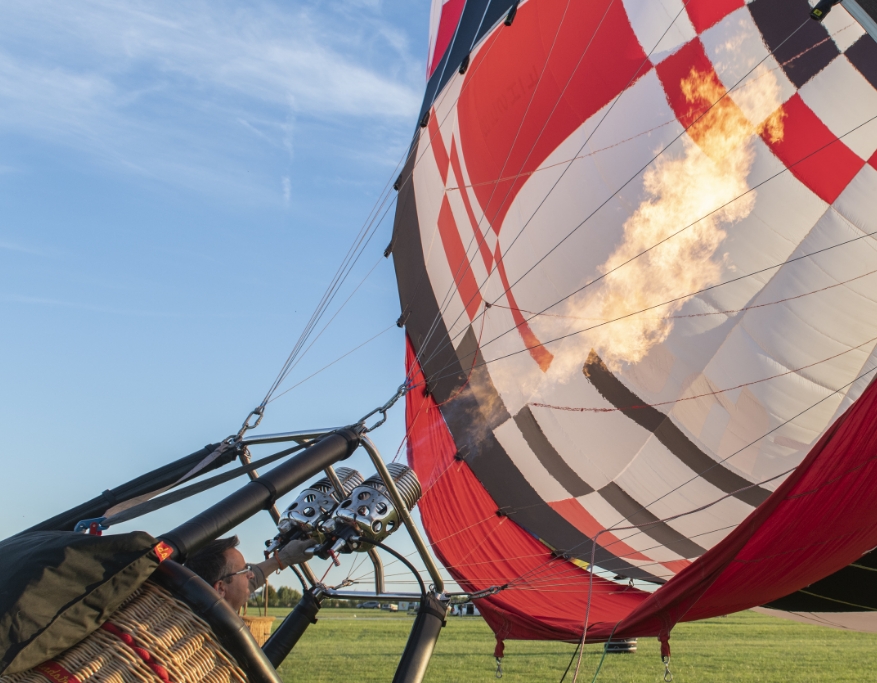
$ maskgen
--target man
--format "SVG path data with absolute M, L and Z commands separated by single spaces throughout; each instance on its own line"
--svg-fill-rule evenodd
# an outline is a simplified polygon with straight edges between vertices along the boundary
M 240 610 L 246 603 L 251 593 L 265 584 L 265 577 L 267 573 L 306 561 L 310 557 L 303 552 L 314 543 L 310 540 L 292 541 L 277 552 L 274 557 L 256 564 L 247 564 L 242 554 L 237 548 L 239 541 L 237 536 L 219 539 L 208 544 L 187 560 L 184 565 L 209 583 L 226 602 L 236 611 Z

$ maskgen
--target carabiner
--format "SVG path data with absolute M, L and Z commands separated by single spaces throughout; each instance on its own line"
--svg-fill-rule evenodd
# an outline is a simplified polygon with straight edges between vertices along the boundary
M 260 405 L 255 408 L 247 417 L 244 422 L 236 437 L 236 440 L 240 440 L 246 431 L 256 428 L 262 420 L 264 415 L 264 405 Z M 250 425 L 250 420 L 256 415 L 256 420 Z
M 664 666 L 664 674 L 663 679 L 665 683 L 672 683 L 673 679 L 673 676 L 670 670 L 670 657 L 665 655 L 662 659 Z

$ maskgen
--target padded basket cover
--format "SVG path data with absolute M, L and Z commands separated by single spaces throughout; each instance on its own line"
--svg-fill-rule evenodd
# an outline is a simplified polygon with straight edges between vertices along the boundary
M 66 650 L 96 630 L 155 570 L 161 560 L 154 550 L 158 542 L 149 534 L 142 532 L 103 536 L 94 536 L 55 531 L 21 534 L 0 543 L 0 674 L 12 674 L 26 670 L 45 661 Z
M 189 606 L 174 597 L 166 590 L 148 580 L 98 629 L 83 640 L 51 660 L 26 671 L 8 676 L 0 674 L 0 683 L 248 683 L 248 679 L 235 660 L 219 643 L 208 624 L 193 613 Z

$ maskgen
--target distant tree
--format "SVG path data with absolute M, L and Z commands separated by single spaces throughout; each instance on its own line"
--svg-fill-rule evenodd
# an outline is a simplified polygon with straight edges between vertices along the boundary
M 265 597 L 265 593 L 267 590 L 267 603 L 269 607 L 277 607 L 277 592 L 274 587 L 267 583 L 263 590 L 262 594 L 260 598 L 260 602 L 264 604 Z
M 263 609 L 265 605 L 264 600 L 264 587 L 261 589 L 251 593 L 247 602 L 247 607 L 250 608 Z M 269 600 L 271 595 L 271 591 L 269 591 Z
M 261 589 L 251 594 L 247 604 L 247 606 L 262 609 L 265 605 L 266 589 L 267 591 L 268 607 L 278 607 L 278 594 L 274 587 L 268 584 Z
M 302 597 L 300 591 L 294 589 L 287 586 L 281 586 L 276 590 L 275 600 L 276 604 L 271 603 L 271 594 L 269 591 L 269 605 L 279 607 L 295 607 Z

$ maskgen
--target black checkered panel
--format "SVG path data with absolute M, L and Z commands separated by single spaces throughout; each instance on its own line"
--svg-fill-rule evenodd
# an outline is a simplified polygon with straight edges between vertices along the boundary
M 821 71 L 840 53 L 824 25 L 809 19 L 810 6 L 807 0 L 754 0 L 748 8 L 766 43 L 790 80 L 796 87 L 800 88 Z
M 877 88 L 877 44 L 869 35 L 865 35 L 860 38 L 848 49 L 844 53 L 849 60 L 856 68 L 870 83 L 875 88 Z

